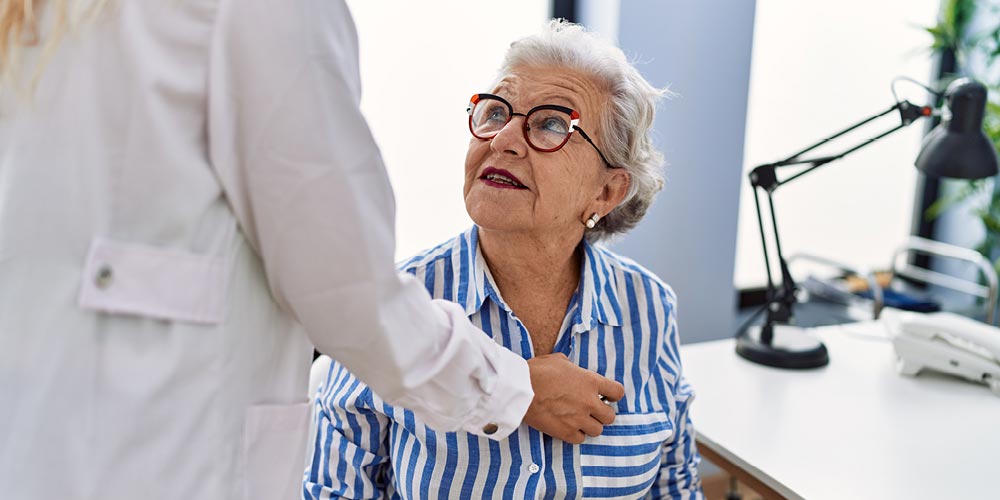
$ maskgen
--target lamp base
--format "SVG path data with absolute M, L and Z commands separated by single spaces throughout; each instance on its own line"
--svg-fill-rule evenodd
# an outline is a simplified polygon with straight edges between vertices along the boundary
M 824 344 L 800 327 L 782 324 L 774 324 L 772 341 L 770 345 L 760 342 L 761 331 L 765 326 L 758 325 L 749 327 L 737 337 L 736 351 L 741 357 L 756 363 L 778 368 L 789 369 L 808 369 L 817 368 L 827 365 L 829 361 L 828 353 Z

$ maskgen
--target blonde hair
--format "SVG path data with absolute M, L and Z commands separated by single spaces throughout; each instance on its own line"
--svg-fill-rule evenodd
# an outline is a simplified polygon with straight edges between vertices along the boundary
M 12 86 L 30 93 L 40 77 L 46 63 L 65 34 L 77 26 L 93 19 L 109 0 L 0 0 L 0 91 Z M 23 82 L 26 75 L 18 73 L 29 68 L 20 68 L 23 54 L 26 49 L 41 46 L 41 53 L 37 63 L 30 73 L 26 88 L 16 85 L 16 82 Z M 42 35 L 41 17 L 45 8 L 54 9 L 52 19 L 45 28 L 45 41 Z

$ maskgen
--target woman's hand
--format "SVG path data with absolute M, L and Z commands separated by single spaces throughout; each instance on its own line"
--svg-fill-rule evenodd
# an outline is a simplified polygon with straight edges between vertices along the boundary
M 564 354 L 554 353 L 529 359 L 528 362 L 534 397 L 522 422 L 544 433 L 573 444 L 581 444 L 587 436 L 599 436 L 603 431 L 603 426 L 613 423 L 616 413 L 605 401 L 617 401 L 624 396 L 624 388 L 620 383 L 574 365 Z

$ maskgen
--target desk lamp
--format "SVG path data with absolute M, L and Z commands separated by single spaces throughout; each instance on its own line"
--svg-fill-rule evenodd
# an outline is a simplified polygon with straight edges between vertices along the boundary
M 793 307 L 796 303 L 797 286 L 791 276 L 781 248 L 772 195 L 776 189 L 822 166 L 837 160 L 909 125 L 920 118 L 935 115 L 935 108 L 897 100 L 895 105 L 808 147 L 783 160 L 755 167 L 748 175 L 753 191 L 767 274 L 767 302 L 747 320 L 737 334 L 736 352 L 742 357 L 756 363 L 785 369 L 805 369 L 825 366 L 830 361 L 826 347 L 817 339 L 794 325 Z M 987 94 L 986 88 L 979 82 L 963 78 L 950 84 L 943 95 L 951 115 L 926 136 L 914 165 L 927 176 L 977 179 L 995 176 L 998 172 L 998 162 L 994 146 L 982 130 Z M 900 114 L 901 124 L 838 154 L 813 158 L 802 158 L 804 154 L 878 118 L 896 111 Z M 773 281 L 758 189 L 766 193 L 775 248 L 781 274 L 780 289 Z M 791 165 L 809 165 L 805 168 L 783 180 L 777 179 L 777 169 Z M 763 312 L 766 316 L 762 324 L 746 327 Z M 927 89 L 940 98 L 941 93 Z

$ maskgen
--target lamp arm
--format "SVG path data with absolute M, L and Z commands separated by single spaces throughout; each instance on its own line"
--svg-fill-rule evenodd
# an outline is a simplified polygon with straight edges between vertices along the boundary
M 778 322 L 785 323 L 792 320 L 797 286 L 792 277 L 782 251 L 772 194 L 777 188 L 822 166 L 842 158 L 877 141 L 909 125 L 921 117 L 931 116 L 933 110 L 928 106 L 916 106 L 906 101 L 900 101 L 887 110 L 872 116 L 808 147 L 781 161 L 757 166 L 750 172 L 749 177 L 753 191 L 757 218 L 760 231 L 767 278 L 767 291 L 766 318 L 762 327 L 760 341 L 766 345 L 770 345 L 773 339 L 773 325 Z M 801 155 L 817 148 L 878 118 L 897 110 L 902 114 L 900 124 L 838 154 L 802 160 Z M 782 279 L 780 290 L 775 286 L 770 267 L 770 258 L 759 197 L 757 192 L 758 188 L 763 189 L 767 195 L 774 242 Z M 808 168 L 784 180 L 778 180 L 776 170 L 781 167 L 802 164 L 811 164 Z
M 780 161 L 761 165 L 753 169 L 750 174 L 751 184 L 771 191 L 826 164 L 842 158 L 879 140 L 911 124 L 918 119 L 933 114 L 933 109 L 929 106 L 917 106 L 907 101 L 901 101 L 884 111 L 871 116 L 824 139 Z M 870 122 L 898 110 L 902 121 L 899 125 L 888 130 L 838 154 L 815 158 L 800 158 L 805 154 Z M 778 180 L 775 172 L 777 168 L 811 163 L 810 167 L 784 180 Z
M 783 180 L 777 182 L 775 188 L 779 187 L 800 177 L 826 164 L 842 158 L 873 143 L 878 140 L 895 132 L 907 126 L 909 124 L 900 124 L 847 150 L 839 154 L 802 161 L 802 163 L 811 163 L 811 166 Z
M 780 166 L 809 163 L 813 160 L 804 160 L 798 159 L 804 154 L 830 142 L 870 122 L 896 111 L 900 111 L 901 125 L 906 126 L 910 124 L 914 121 L 924 116 L 930 116 L 933 112 L 933 108 L 926 106 L 918 106 L 904 100 L 896 103 L 886 110 L 871 116 L 865 119 L 813 144 L 781 161 L 773 163 L 774 166 Z M 844 153 L 840 156 L 847 155 L 850 151 Z

